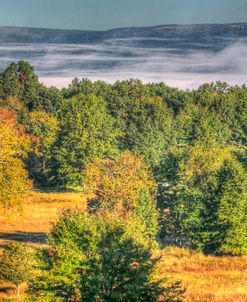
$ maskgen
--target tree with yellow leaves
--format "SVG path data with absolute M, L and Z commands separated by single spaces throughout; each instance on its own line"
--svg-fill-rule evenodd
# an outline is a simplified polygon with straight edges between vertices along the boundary
M 0 206 L 7 208 L 19 203 L 22 196 L 28 192 L 32 183 L 28 179 L 28 174 L 24 167 L 23 158 L 25 158 L 30 147 L 30 137 L 24 132 L 24 128 L 17 123 L 16 116 L 8 110 L 2 107 L 0 110 Z
M 232 152 L 235 148 L 230 146 L 220 147 L 215 140 L 216 139 L 212 139 L 205 142 L 195 141 L 194 143 L 188 150 L 185 155 L 183 160 L 180 164 L 180 167 L 182 178 L 186 179 L 186 183 L 190 183 L 193 185 L 198 185 L 205 189 L 205 186 L 209 185 L 210 181 L 223 166 L 226 160 L 230 160 L 232 157 Z
M 114 159 L 107 158 L 103 160 L 98 159 L 86 166 L 84 177 L 84 185 L 86 190 L 94 193 L 96 197 L 97 210 L 105 212 L 113 212 L 119 215 L 126 216 L 126 213 L 134 213 L 145 226 L 146 234 L 153 238 L 156 236 L 158 228 L 158 221 L 157 223 L 158 213 L 156 207 L 156 202 L 155 198 L 156 194 L 156 185 L 148 168 L 144 162 L 144 158 L 136 156 L 129 151 L 125 151 Z

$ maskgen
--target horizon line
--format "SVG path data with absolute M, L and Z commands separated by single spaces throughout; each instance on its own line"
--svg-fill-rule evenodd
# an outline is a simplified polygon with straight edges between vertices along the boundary
M 202 23 L 175 23 L 159 24 L 155 25 L 143 26 L 127 26 L 112 28 L 99 30 L 89 29 L 71 29 L 51 27 L 52 28 L 46 27 L 39 27 L 11 25 L 0 25 L 0 28 L 13 28 L 30 29 L 48 30 L 69 31 L 77 31 L 98 32 L 105 32 L 115 30 L 128 29 L 149 28 L 155 28 L 165 26 L 175 26 L 179 27 L 188 26 L 212 25 L 240 25 L 247 24 L 247 21 L 243 22 L 221 22 L 223 23 L 218 22 L 214 23 L 215 22 L 209 23 L 206 22 Z

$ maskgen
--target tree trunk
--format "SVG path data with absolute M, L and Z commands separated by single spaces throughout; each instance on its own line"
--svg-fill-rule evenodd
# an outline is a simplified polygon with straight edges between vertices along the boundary
M 20 295 L 20 286 L 18 283 L 16 286 L 16 292 L 18 298 Z

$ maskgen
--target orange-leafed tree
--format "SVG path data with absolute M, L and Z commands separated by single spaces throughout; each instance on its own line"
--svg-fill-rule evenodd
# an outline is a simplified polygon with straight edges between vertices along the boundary
M 23 160 L 27 155 L 27 153 L 31 146 L 31 138 L 25 132 L 23 127 L 18 124 L 15 114 L 4 108 L 0 108 L 0 207 L 8 208 L 14 205 L 19 203 L 23 195 L 25 195 L 29 190 L 31 186 L 31 183 L 28 179 L 28 174 L 24 166 Z

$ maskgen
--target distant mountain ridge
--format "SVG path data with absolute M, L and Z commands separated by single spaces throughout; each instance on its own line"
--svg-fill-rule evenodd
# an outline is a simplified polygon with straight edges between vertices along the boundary
M 172 38 L 181 39 L 185 39 L 189 42 L 197 40 L 198 41 L 204 41 L 210 39 L 226 39 L 235 40 L 247 37 L 247 23 L 233 23 L 231 24 L 205 24 L 183 25 L 164 25 L 149 27 L 139 27 L 121 28 L 102 31 L 76 30 L 51 29 L 39 28 L 13 27 L 0 27 L 0 44 L 5 43 L 39 43 L 62 44 L 73 44 L 96 43 L 109 39 L 134 38 L 157 38 L 168 39 Z
M 247 74 L 247 23 L 234 23 L 232 24 L 205 24 L 183 25 L 162 25 L 150 27 L 140 27 L 120 28 L 103 31 L 50 29 L 15 27 L 0 27 L 0 72 L 6 68 L 10 63 L 25 60 L 34 66 L 38 74 L 49 85 L 56 85 L 63 88 L 73 77 L 87 77 L 94 80 L 102 80 L 112 82 L 122 79 L 137 78 L 147 82 L 165 81 L 172 86 L 184 88 L 198 87 L 201 83 L 220 80 L 235 84 L 241 84 L 246 82 Z

